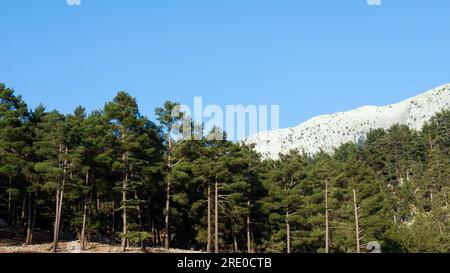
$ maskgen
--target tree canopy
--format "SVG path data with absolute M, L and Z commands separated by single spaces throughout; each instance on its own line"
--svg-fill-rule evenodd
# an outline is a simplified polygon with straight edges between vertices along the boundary
M 122 90 L 102 109 L 89 113 L 80 105 L 70 115 L 48 110 L 42 105 L 32 109 L 11 89 L 0 83 L 0 217 L 24 232 L 24 244 L 32 244 L 34 229 L 52 230 L 54 251 L 58 251 L 58 241 L 64 237 L 121 244 L 124 251 L 131 245 L 143 247 L 162 246 L 220 252 L 332 252 L 367 252 L 366 245 L 373 241 L 379 242 L 383 252 L 450 252 L 450 210 L 449 206 L 450 176 L 450 110 L 438 113 L 417 132 L 405 125 L 395 125 L 387 130 L 380 129 L 372 130 L 360 144 L 346 143 L 330 154 L 322 153 L 310 156 L 298 151 L 292 151 L 276 160 L 263 159 L 249 146 L 227 140 L 226 133 L 214 128 L 210 134 L 224 134 L 224 141 L 209 137 L 176 138 L 176 133 L 187 133 L 178 124 L 189 117 L 181 113 L 177 117 L 173 115 L 180 103 L 169 101 L 155 110 L 156 122 L 141 115 L 136 99 Z

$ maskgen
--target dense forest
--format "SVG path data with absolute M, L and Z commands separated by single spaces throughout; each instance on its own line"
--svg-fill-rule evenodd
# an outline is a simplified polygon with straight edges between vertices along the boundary
M 300 151 L 280 156 L 279 160 L 264 160 L 249 147 L 227 140 L 219 141 L 207 136 L 201 141 L 176 139 L 172 127 L 186 117 L 175 118 L 171 114 L 177 103 L 168 102 L 155 110 L 156 120 L 152 121 L 140 114 L 136 100 L 125 92 L 120 92 L 100 110 L 88 113 L 80 106 L 67 116 L 55 110 L 49 111 L 41 105 L 32 110 L 13 90 L 0 83 L 0 218 L 23 231 L 25 245 L 33 244 L 33 231 L 39 228 L 53 232 L 53 249 L 57 252 L 61 234 L 68 234 L 83 243 L 89 240 L 120 244 L 124 252 L 129 246 L 193 249 L 214 252 L 367 253 L 366 245 L 373 240 L 379 242 L 383 252 L 450 252 L 450 209 L 448 204 L 450 189 L 450 110 L 439 113 L 418 132 L 403 125 L 396 125 L 388 130 L 372 130 L 362 143 L 342 145 L 331 154 L 305 155 Z

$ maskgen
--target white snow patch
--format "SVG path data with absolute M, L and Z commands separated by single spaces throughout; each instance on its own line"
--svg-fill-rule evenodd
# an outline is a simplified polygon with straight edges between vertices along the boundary
M 437 113 L 445 109 L 450 109 L 450 84 L 446 84 L 419 95 L 395 104 L 384 106 L 365 106 L 351 111 L 319 116 L 299 125 L 297 127 L 259 133 L 244 140 L 245 144 L 255 144 L 255 150 L 261 154 L 263 158 L 268 158 L 277 159 L 280 154 L 286 154 L 292 150 L 297 150 L 312 155 L 316 154 L 321 150 L 330 153 L 341 145 L 348 142 L 353 142 L 357 143 L 363 140 L 365 136 L 370 130 L 380 128 L 387 129 L 396 124 L 403 124 L 419 131 L 426 122 Z

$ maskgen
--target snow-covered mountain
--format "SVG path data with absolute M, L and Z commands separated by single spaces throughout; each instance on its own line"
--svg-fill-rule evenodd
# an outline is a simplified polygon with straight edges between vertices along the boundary
M 265 158 L 269 157 L 274 159 L 278 158 L 279 154 L 285 154 L 292 150 L 299 150 L 311 155 L 323 150 L 327 152 L 331 152 L 342 144 L 349 142 L 360 142 L 371 129 L 383 128 L 387 129 L 396 124 L 405 124 L 417 130 L 421 129 L 424 123 L 437 113 L 445 109 L 450 109 L 450 83 L 425 92 L 422 94 L 395 104 L 380 107 L 372 106 L 365 106 L 351 111 L 319 116 L 312 119 L 293 128 L 284 129 L 259 133 L 246 139 L 244 142 L 248 144 L 255 144 L 255 149 Z

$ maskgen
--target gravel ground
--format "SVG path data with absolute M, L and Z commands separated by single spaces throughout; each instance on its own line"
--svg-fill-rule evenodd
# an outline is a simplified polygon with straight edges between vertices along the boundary
M 96 243 L 90 243 L 92 242 L 86 244 L 86 250 L 82 252 L 79 241 L 73 241 L 71 242 L 61 242 L 59 245 L 59 249 L 58 253 L 122 253 L 120 245 L 111 245 Z M 18 245 L 17 242 L 8 240 L 2 240 L 0 243 L 0 253 L 52 253 L 52 243 L 32 245 L 26 247 L 22 245 Z M 146 250 L 142 250 L 139 248 L 132 248 L 130 247 L 127 251 L 127 253 L 198 253 L 200 252 L 176 249 L 172 249 L 168 251 L 163 248 L 147 248 Z

